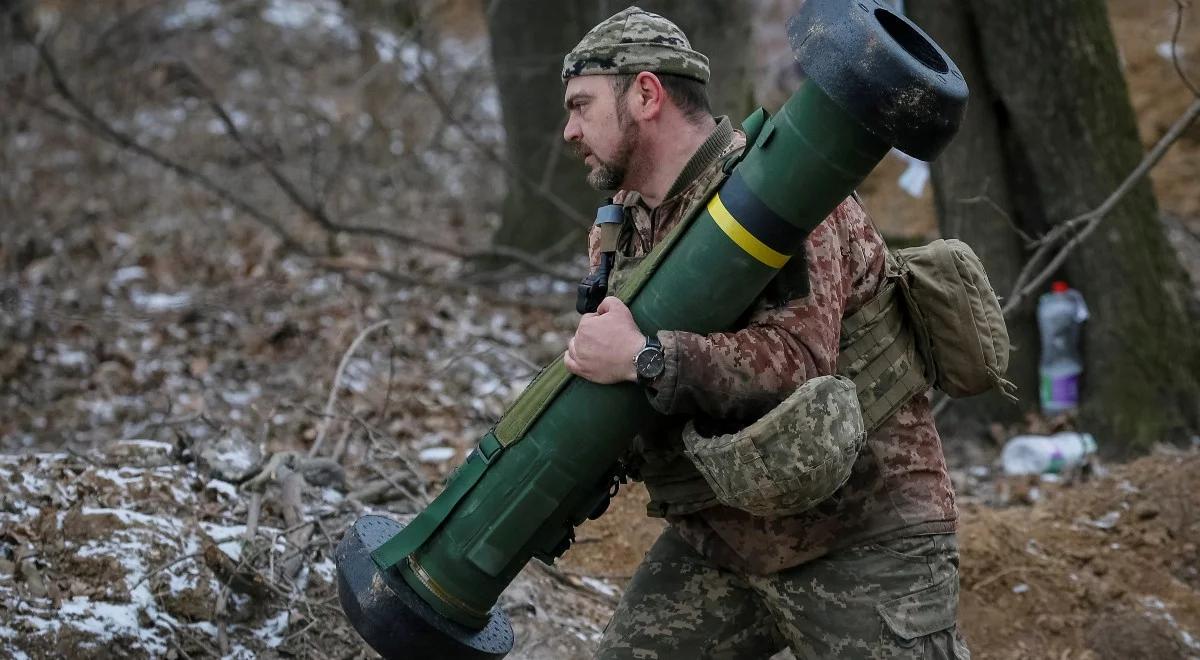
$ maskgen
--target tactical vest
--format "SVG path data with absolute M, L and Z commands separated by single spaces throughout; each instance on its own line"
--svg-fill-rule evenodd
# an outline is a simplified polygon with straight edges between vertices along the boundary
M 896 284 L 891 277 L 885 277 L 885 282 L 877 295 L 843 320 L 837 373 L 854 381 L 868 434 L 874 431 L 913 396 L 930 388 L 928 372 L 900 300 Z M 716 506 L 718 502 L 712 488 L 685 453 L 681 435 L 683 426 L 679 419 L 669 419 L 663 427 L 651 430 L 638 438 L 625 462 L 630 475 L 644 482 L 651 499 L 647 509 L 650 516 L 663 517 L 669 514 L 687 514 Z M 650 270 L 636 268 L 645 257 L 627 257 L 619 250 L 610 280 L 610 290 L 618 290 L 631 277 L 648 277 Z M 690 209 L 685 209 L 680 217 L 685 219 L 724 182 L 727 173 L 713 179 Z M 781 273 L 807 279 L 807 262 L 802 253 L 793 258 Z M 886 275 L 897 273 L 895 261 L 889 255 Z M 724 170 L 738 157 L 736 153 L 726 158 Z M 671 232 L 683 232 L 685 220 Z

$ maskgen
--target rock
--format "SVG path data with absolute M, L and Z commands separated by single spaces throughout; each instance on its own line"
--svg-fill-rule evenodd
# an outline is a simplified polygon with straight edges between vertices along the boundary
M 261 449 L 247 438 L 240 429 L 232 428 L 215 440 L 203 443 L 198 454 L 199 464 L 208 474 L 216 478 L 233 483 L 240 483 L 259 471 L 264 458 Z
M 1143 521 L 1153 519 L 1159 515 L 1160 509 L 1156 503 L 1148 501 L 1143 501 L 1136 505 L 1134 509 L 1134 514 L 1137 520 Z

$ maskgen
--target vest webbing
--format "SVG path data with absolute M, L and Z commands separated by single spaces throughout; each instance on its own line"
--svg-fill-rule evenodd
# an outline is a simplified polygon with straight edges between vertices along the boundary
M 896 282 L 892 278 L 894 265 L 889 254 L 885 274 L 885 283 L 878 294 L 842 321 L 837 373 L 854 380 L 867 433 L 872 433 L 914 396 L 931 387 L 925 363 L 917 346 L 916 337 L 905 314 Z M 707 482 L 680 450 L 678 455 L 656 467 L 648 465 L 642 476 L 651 500 L 647 508 L 650 515 L 663 516 L 669 513 L 687 514 L 717 505 L 717 500 Z
M 879 294 L 843 320 L 837 372 L 852 379 L 855 383 L 866 429 L 871 434 L 915 395 L 930 388 L 925 362 L 917 346 L 916 337 L 909 324 L 894 281 L 887 280 Z

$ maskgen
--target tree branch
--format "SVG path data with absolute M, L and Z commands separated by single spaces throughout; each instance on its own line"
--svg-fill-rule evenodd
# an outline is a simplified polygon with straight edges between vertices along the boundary
M 72 116 L 40 103 L 40 108 L 55 115 L 58 119 L 81 124 L 113 144 L 147 158 L 164 168 L 194 182 L 270 229 L 280 238 L 286 248 L 298 254 L 312 256 L 310 252 L 287 232 L 274 218 L 201 172 L 146 146 L 134 138 L 118 130 L 114 126 L 97 115 L 67 84 L 55 59 L 44 43 L 35 40 L 23 27 L 18 24 L 18 33 L 35 48 L 40 60 L 50 76 L 51 83 L 56 91 L 79 116 Z
M 1005 314 L 1020 306 L 1026 298 L 1045 282 L 1079 244 L 1095 231 L 1099 224 L 1162 158 L 1168 150 L 1200 116 L 1200 98 L 1196 98 L 1127 177 L 1100 206 L 1058 225 L 1039 241 L 1039 247 L 1017 279 L 1017 283 L 1003 308 Z M 1036 271 L 1037 266 L 1054 248 L 1061 239 L 1082 226 L 1040 271 Z
M 432 280 L 394 272 L 382 268 L 362 266 L 348 267 L 331 260 L 329 255 L 313 252 L 293 237 L 274 217 L 207 175 L 144 144 L 135 138 L 119 130 L 92 110 L 68 85 L 52 53 L 42 44 L 35 42 L 31 34 L 21 31 L 20 35 L 36 49 L 40 60 L 45 67 L 55 90 L 75 113 L 66 112 L 41 100 L 19 95 L 22 100 L 62 123 L 78 125 L 111 144 L 139 155 L 199 186 L 253 219 L 271 231 L 279 238 L 284 249 L 294 254 L 312 259 L 329 270 L 339 272 L 358 270 L 382 276 L 391 281 L 411 285 L 422 285 L 445 290 L 477 294 L 496 303 L 562 312 L 562 305 L 537 299 L 524 299 L 496 294 L 493 287 L 451 280 Z M 534 270 L 561 280 L 574 281 L 577 276 L 544 265 L 538 255 L 531 255 L 511 248 L 501 247 L 494 250 L 470 251 L 440 245 L 392 231 L 390 238 L 399 241 L 411 239 L 414 244 L 441 251 L 464 260 L 492 256 L 517 260 Z M 225 111 L 223 122 L 227 127 L 233 123 Z

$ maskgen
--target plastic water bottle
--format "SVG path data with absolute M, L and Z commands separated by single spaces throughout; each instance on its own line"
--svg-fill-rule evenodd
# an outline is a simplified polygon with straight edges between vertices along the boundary
M 1041 355 L 1039 368 L 1040 382 L 1040 401 L 1043 412 L 1047 414 L 1055 414 L 1075 409 L 1079 403 L 1079 383 L 1083 368 L 1079 345 L 1080 329 L 1082 324 L 1088 317 L 1088 311 L 1081 294 L 1068 286 L 1066 282 L 1055 281 L 1050 292 L 1042 295 L 1039 300 L 1037 314 L 1041 340 Z
M 1035 435 L 1023 435 L 1012 438 L 1004 446 L 1001 457 L 1004 472 L 1009 475 L 1060 473 L 1070 470 L 1082 464 L 1085 459 L 1096 451 L 1096 444 L 1092 435 L 1087 433 L 1065 432 L 1049 436 Z

